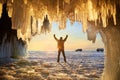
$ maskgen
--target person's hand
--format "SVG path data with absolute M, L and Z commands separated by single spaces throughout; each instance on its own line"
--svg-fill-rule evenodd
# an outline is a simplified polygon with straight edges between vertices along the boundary
M 67 37 L 69 36 L 67 35 L 66 35 Z
M 54 35 L 55 37 L 55 34 Z

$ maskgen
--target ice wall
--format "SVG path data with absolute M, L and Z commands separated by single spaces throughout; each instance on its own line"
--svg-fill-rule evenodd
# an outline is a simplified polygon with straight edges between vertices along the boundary
M 22 39 L 17 40 L 19 39 L 15 36 L 13 35 L 12 34 L 10 38 L 10 36 L 7 36 L 7 34 L 5 34 L 0 45 L 0 59 L 3 58 L 3 59 L 8 58 L 22 58 L 26 56 L 27 56 L 27 46 L 25 42 L 23 41 L 22 40 Z M 9 37 L 10 39 L 7 38 Z
M 12 58 L 10 57 L 15 58 L 19 58 L 25 56 L 27 52 L 27 45 L 26 41 L 22 40 L 22 38 L 19 39 L 17 36 L 17 30 L 13 30 L 12 28 L 12 24 L 11 19 L 8 15 L 8 13 L 6 9 L 7 9 L 7 5 L 8 4 L 4 3 L 2 9 L 2 14 L 0 20 L 0 59 L 3 58 L 3 59 L 8 58 Z
M 120 36 L 119 38 L 120 33 L 120 29 L 119 31 L 120 28 L 116 27 L 109 27 L 111 28 L 107 28 L 101 32 L 101 34 L 104 40 L 105 48 L 106 52 L 105 57 L 106 55 L 105 61 L 105 65 L 104 72 L 102 78 L 102 80 L 119 80 L 120 78 L 119 74 L 120 76 L 120 44 L 119 46 L 120 42 Z
M 98 23 L 97 21 L 97 25 L 95 24 L 96 22 L 94 22 L 88 21 L 88 27 L 87 32 L 88 36 L 88 40 L 92 40 L 94 43 L 94 41 L 96 37 L 96 33 L 100 32 L 99 33 L 101 34 L 103 42 L 104 42 L 105 48 L 105 66 L 102 77 L 101 76 L 101 80 L 119 80 L 120 78 L 119 73 L 120 75 L 120 35 L 119 37 L 120 33 L 120 22 L 119 24 L 120 18 L 119 14 L 120 12 L 120 7 L 117 3 L 116 8 L 116 24 L 115 26 L 113 16 L 110 15 L 107 21 L 108 25 L 107 24 L 106 28 L 103 27 L 102 20 L 101 23 Z

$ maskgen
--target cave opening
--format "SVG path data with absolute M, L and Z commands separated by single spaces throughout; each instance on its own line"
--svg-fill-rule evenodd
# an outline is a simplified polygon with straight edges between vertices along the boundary
M 77 74 L 84 74 L 84 76 L 90 75 L 89 76 L 88 80 L 89 78 L 90 80 L 90 76 L 94 75 L 95 73 L 96 77 L 92 77 L 92 79 L 96 79 L 101 77 L 103 72 L 104 67 L 104 63 L 105 53 L 103 50 L 104 50 L 104 44 L 103 44 L 101 36 L 99 32 L 96 35 L 96 43 L 92 43 L 92 41 L 88 41 L 87 38 L 87 33 L 84 33 L 82 28 L 82 24 L 78 22 L 74 22 L 72 25 L 69 19 L 66 22 L 66 28 L 62 30 L 59 30 L 59 23 L 55 22 L 52 23 L 51 33 L 37 35 L 32 38 L 29 45 L 29 55 L 28 59 L 30 60 L 37 61 L 41 61 L 41 60 L 45 62 L 57 62 L 57 43 L 54 39 L 53 34 L 56 34 L 56 36 L 59 40 L 59 37 L 65 37 L 66 34 L 68 34 L 68 39 L 65 43 L 65 52 L 68 64 L 70 64 L 70 68 L 76 69 L 75 72 Z M 63 64 L 64 60 L 62 54 L 61 55 L 60 59 L 61 64 Z M 82 70 L 83 66 L 84 68 L 87 72 L 88 71 L 87 73 L 83 71 L 84 72 L 81 72 Z M 82 49 L 82 51 L 75 51 L 78 49 Z M 84 65 L 82 66 L 80 65 Z M 89 71 L 88 70 L 89 68 Z M 94 72 L 95 71 L 97 72 Z

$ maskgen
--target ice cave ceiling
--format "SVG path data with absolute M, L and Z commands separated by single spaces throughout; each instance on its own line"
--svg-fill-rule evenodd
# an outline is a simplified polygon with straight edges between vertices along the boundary
M 71 22 L 78 21 L 82 23 L 83 27 L 83 31 L 85 31 L 86 32 L 89 27 L 88 24 L 88 22 L 94 25 L 94 27 L 98 27 L 107 28 L 105 27 L 109 26 L 109 18 L 111 18 L 114 25 L 112 26 L 116 26 L 117 22 L 116 16 L 117 12 L 117 8 L 115 7 L 120 7 L 120 1 L 118 0 L 0 0 L 0 15 L 2 12 L 2 4 L 7 1 L 7 8 L 9 17 L 13 18 L 12 19 L 12 29 L 16 29 L 18 38 L 27 39 L 31 37 L 33 35 L 37 33 L 41 30 L 42 33 L 49 31 L 50 31 L 51 25 L 50 27 L 49 22 L 50 24 L 54 21 L 59 22 L 60 24 L 59 28 L 62 29 L 64 29 L 65 28 L 66 20 L 69 18 Z M 45 15 L 48 15 L 48 19 L 46 19 Z

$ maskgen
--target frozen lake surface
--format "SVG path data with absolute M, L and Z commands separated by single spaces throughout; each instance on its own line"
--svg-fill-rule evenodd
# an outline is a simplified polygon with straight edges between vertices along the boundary
M 55 51 L 29 51 L 29 54 L 27 58 L 23 59 L 19 59 L 16 61 L 12 63 L 7 64 L 3 66 L 0 66 L 0 80 L 99 80 L 102 74 L 104 67 L 104 54 L 103 52 L 89 51 L 76 52 L 74 51 L 66 51 L 66 53 L 67 63 L 64 63 L 62 53 L 61 56 L 60 63 L 57 63 L 57 52 Z
M 57 63 L 57 51 L 29 51 L 29 55 L 28 59 L 31 61 L 35 61 L 39 63 L 39 62 L 42 63 L 49 65 L 53 66 L 51 67 L 54 68 L 53 73 L 52 71 L 51 75 L 53 74 L 60 73 L 68 75 L 72 74 L 74 75 L 78 75 L 76 76 L 78 77 L 74 79 L 76 79 L 80 79 L 78 78 L 83 79 L 81 78 L 86 79 L 99 79 L 102 74 L 104 66 L 104 54 L 103 52 L 91 51 L 85 51 L 79 52 L 71 51 L 67 51 L 65 52 L 67 60 L 67 63 L 64 63 L 63 56 L 61 53 L 60 58 L 61 56 L 60 61 L 60 63 Z M 73 79 L 75 78 L 73 77 L 71 78 Z M 50 69 L 49 67 L 48 70 Z

